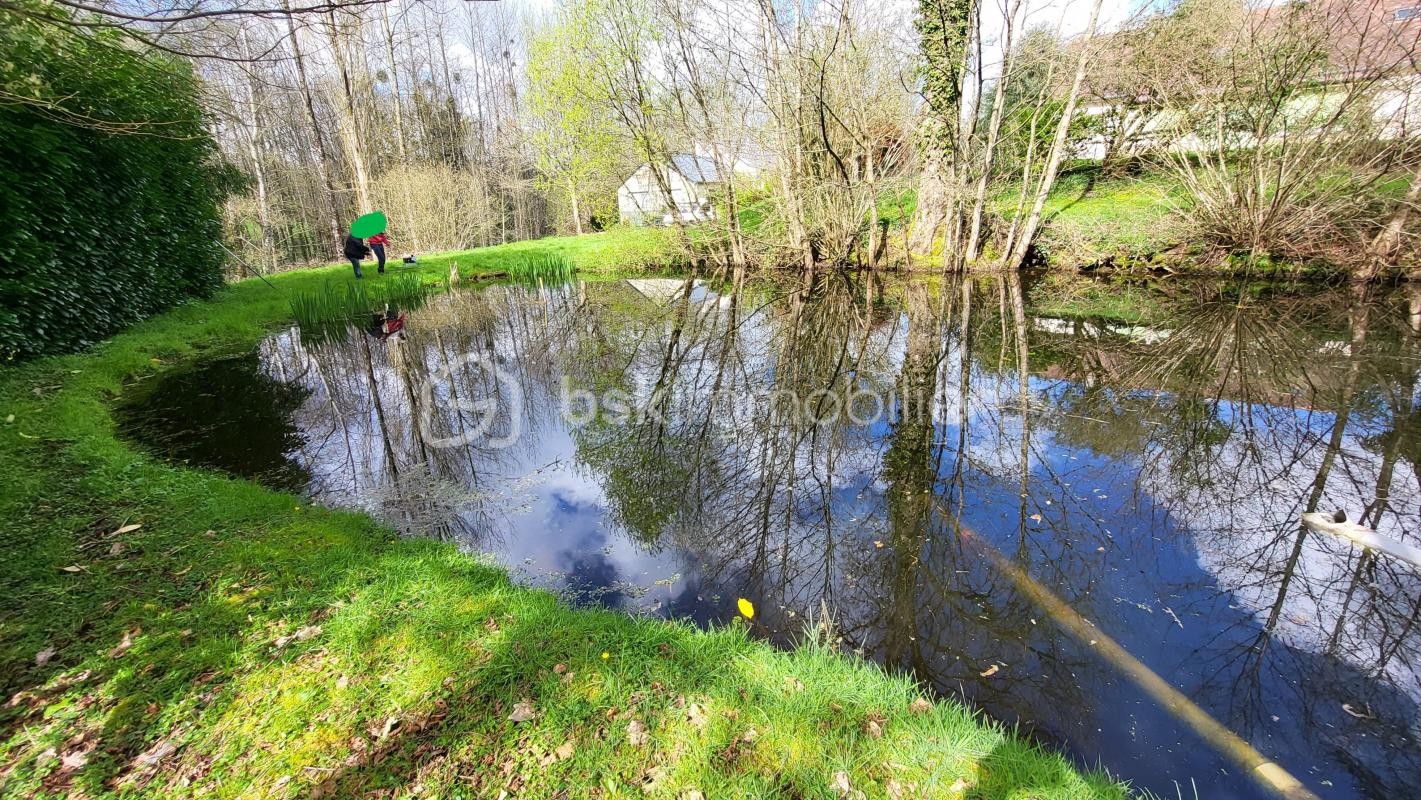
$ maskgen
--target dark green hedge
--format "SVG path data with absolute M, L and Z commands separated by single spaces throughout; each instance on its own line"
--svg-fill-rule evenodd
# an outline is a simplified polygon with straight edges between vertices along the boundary
M 36 3 L 22 7 L 29 13 L 0 12 L 0 218 L 0 361 L 81 349 L 137 321 L 184 300 L 207 295 L 221 284 L 220 205 L 230 181 L 205 126 L 198 100 L 198 83 L 190 68 L 171 59 L 142 53 L 116 35 L 83 32 L 39 20 L 35 15 L 60 14 L 52 5 Z

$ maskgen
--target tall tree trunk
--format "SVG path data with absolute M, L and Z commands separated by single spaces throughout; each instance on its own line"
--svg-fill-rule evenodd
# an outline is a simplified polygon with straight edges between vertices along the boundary
M 1418 167 L 1407 193 L 1386 226 L 1374 239 L 1368 249 L 1368 260 L 1365 266 L 1356 274 L 1355 279 L 1364 282 L 1369 282 L 1378 278 L 1382 272 L 1395 258 L 1401 247 L 1403 234 L 1413 208 L 1421 199 L 1421 167 Z M 1421 278 L 1421 275 L 1413 274 L 1411 279 Z
M 575 233 L 579 235 L 583 234 L 583 230 L 580 206 L 577 189 L 573 181 L 569 178 L 567 182 L 568 189 L 571 205 L 571 210 L 574 222 Z
M 404 109 L 394 42 L 394 30 L 390 20 L 388 3 L 382 4 L 383 22 L 386 50 L 388 60 L 394 105 L 393 121 L 395 130 L 398 159 L 402 165 L 408 163 L 408 157 L 404 124 Z
M 343 37 L 336 24 L 335 15 L 332 11 L 327 15 L 326 28 L 333 56 L 339 75 L 339 87 L 342 97 L 335 103 L 338 119 L 338 130 L 347 162 L 350 166 L 359 214 L 373 210 L 368 171 L 364 147 L 358 126 L 353 80 Z
M 344 204 L 329 169 L 330 159 L 318 116 L 315 109 L 312 91 L 306 69 L 298 31 L 292 15 L 288 12 L 286 16 L 291 47 L 305 107 L 310 121 L 312 136 L 317 152 L 316 166 L 325 194 L 331 243 L 338 247 L 342 239 L 339 219 L 344 216 Z M 283 5 L 290 12 L 289 0 L 284 0 Z
M 995 153 L 1004 115 L 1006 85 L 1010 82 L 1014 48 L 1014 31 L 1020 24 L 1018 16 L 1025 8 L 1025 0 L 1015 0 L 1008 13 L 1002 38 L 1002 47 L 1004 51 L 1001 74 L 996 83 L 983 160 L 978 178 L 970 221 L 970 232 L 964 257 L 967 262 L 974 262 L 979 256 L 981 231 L 989 180 L 995 159 Z
M 256 77 L 253 71 L 258 67 L 253 59 L 247 29 L 243 26 L 239 31 L 243 54 L 248 61 L 245 77 L 245 89 L 249 127 L 245 138 L 253 168 L 254 192 L 257 205 L 258 224 L 260 231 L 261 262 L 263 271 L 272 273 L 276 268 L 276 262 L 262 141 L 263 129 L 261 107 L 258 103 L 255 89 Z
M 1048 155 L 1045 169 L 1040 179 L 1032 207 L 1011 252 L 1007 254 L 1006 268 L 1018 270 L 1024 262 L 1038 231 L 1044 207 L 1057 176 L 1085 74 L 1089 61 L 1103 0 L 1095 0 L 1077 63 L 1072 85 Z

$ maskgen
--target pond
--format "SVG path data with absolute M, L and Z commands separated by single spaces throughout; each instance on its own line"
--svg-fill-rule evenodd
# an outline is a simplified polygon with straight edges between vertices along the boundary
M 409 311 L 403 331 L 385 338 L 358 330 L 321 340 L 293 328 L 271 336 L 252 354 L 204 362 L 134 392 L 120 419 L 126 436 L 173 459 L 231 471 L 331 506 L 363 508 L 410 534 L 446 537 L 575 602 L 718 625 L 734 618 L 738 596 L 755 602 L 754 632 L 782 645 L 803 637 L 808 626 L 1073 755 L 1166 798 L 1259 798 L 1272 796 L 1174 703 L 1147 687 L 1156 675 L 1214 720 L 1326 798 L 1414 798 L 1421 783 L 1421 569 L 1299 525 L 1303 512 L 1340 510 L 1393 540 L 1421 544 L 1421 418 L 1414 309 L 1398 296 L 1362 301 L 1344 290 L 1176 281 L 1157 287 L 1018 277 L 908 283 L 835 275 L 811 285 L 768 283 L 732 287 L 666 277 L 456 292 Z

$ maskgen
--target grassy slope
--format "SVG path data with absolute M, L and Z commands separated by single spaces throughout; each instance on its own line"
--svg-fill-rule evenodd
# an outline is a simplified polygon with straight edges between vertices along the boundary
M 1089 177 L 1088 170 L 1065 174 L 1056 183 L 1044 209 L 1045 226 L 1038 241 L 1053 265 L 1070 268 L 1092 263 L 1109 256 L 1124 259 L 1145 257 L 1177 243 L 1173 209 L 1179 198 L 1180 187 L 1168 175 L 1156 174 L 1101 179 L 1083 196 Z M 911 220 L 916 207 L 916 193 L 911 189 L 882 198 L 879 212 L 895 229 Z M 991 212 L 1008 219 L 1014 214 L 1019 195 L 1018 184 L 1006 188 L 990 200 Z
M 1046 227 L 1041 236 L 1040 246 L 1053 264 L 1070 267 L 1095 262 L 1107 257 L 1127 258 L 1148 256 L 1175 243 L 1174 210 L 1180 189 L 1171 177 L 1158 174 L 1101 179 L 1083 196 L 1089 177 L 1085 172 L 1063 175 L 1054 187 L 1045 208 Z M 997 199 L 998 212 L 1008 216 L 1015 211 L 1016 195 Z
M 244 481 L 155 462 L 114 439 L 109 403 L 123 388 L 204 353 L 244 348 L 289 317 L 288 293 L 347 275 L 336 267 L 281 275 L 276 290 L 252 280 L 139 325 L 83 355 L 49 359 L 0 371 L 0 436 L 0 662 L 9 704 L 0 711 L 0 795 L 271 797 L 348 796 L 385 788 L 392 796 L 527 797 L 687 797 L 692 786 L 710 798 L 771 796 L 837 797 L 836 772 L 870 797 L 1117 798 L 1123 792 L 1099 776 L 1081 776 L 1059 757 L 1030 747 L 951 702 L 915 708 L 912 683 L 814 645 L 786 654 L 751 640 L 742 626 L 711 632 L 561 606 L 547 594 L 512 586 L 504 573 L 437 542 L 396 539 L 364 515 L 323 510 Z M 420 270 L 435 280 L 454 259 L 465 272 L 494 270 L 510 252 L 561 251 L 590 271 L 655 260 L 655 234 L 615 232 L 433 257 Z M 529 700 L 535 718 L 519 723 L 508 719 L 520 701 Z M 49 662 L 37 667 L 36 654 L 52 649 Z

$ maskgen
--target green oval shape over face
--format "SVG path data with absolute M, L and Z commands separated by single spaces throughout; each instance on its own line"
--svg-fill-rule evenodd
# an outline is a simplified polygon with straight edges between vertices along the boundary
M 385 214 L 381 211 L 375 211 L 358 217 L 351 225 L 350 234 L 355 237 L 363 239 L 384 232 L 388 224 Z

